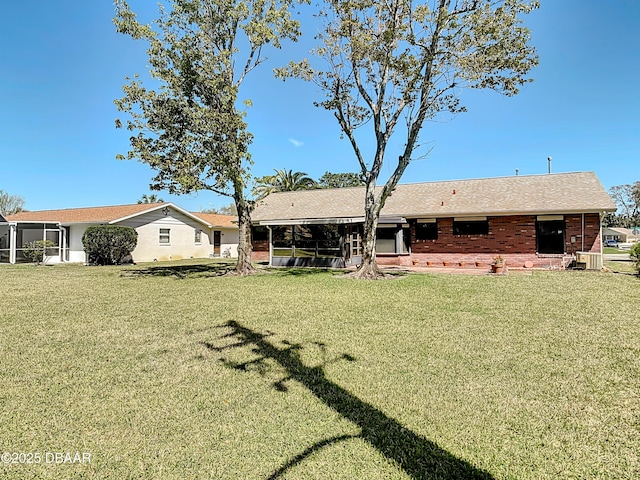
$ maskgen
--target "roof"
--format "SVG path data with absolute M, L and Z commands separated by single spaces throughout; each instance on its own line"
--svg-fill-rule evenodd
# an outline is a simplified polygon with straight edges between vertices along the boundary
M 71 223 L 110 223 L 133 216 L 165 206 L 172 205 L 169 203 L 144 203 L 142 204 L 137 204 L 113 206 L 108 206 L 77 208 L 52 210 L 30 211 L 21 212 L 13 215 L 7 216 L 7 221 L 24 222 L 48 222 Z
M 634 235 L 633 230 L 634 229 L 619 227 L 602 227 L 610 231 L 613 231 L 627 236 Z
M 158 203 L 148 203 L 124 205 L 79 208 L 22 212 L 5 217 L 7 221 L 18 222 L 33 222 L 70 224 L 79 223 L 116 223 L 136 216 L 163 208 L 169 207 L 209 226 L 236 226 L 231 222 L 237 217 L 222 215 L 192 213 L 184 210 L 171 203 L 160 202 Z
M 0 214 L 0 222 L 6 222 L 5 218 L 3 217 L 1 213 Z
M 559 214 L 616 211 L 615 205 L 593 172 L 566 173 L 418 183 L 398 185 L 381 211 L 381 216 L 401 216 L 407 218 L 467 216 L 491 216 L 525 214 Z M 364 215 L 364 202 L 365 186 L 336 189 L 323 189 L 273 193 L 259 202 L 252 215 L 252 220 L 259 223 L 264 222 L 359 218 Z
M 208 223 L 214 227 L 237 227 L 238 220 L 237 216 L 219 214 L 196 212 L 191 213 Z

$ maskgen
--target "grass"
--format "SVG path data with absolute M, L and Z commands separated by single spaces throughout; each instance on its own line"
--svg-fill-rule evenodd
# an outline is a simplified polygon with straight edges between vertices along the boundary
M 629 255 L 630 251 L 629 249 L 625 250 L 614 247 L 603 247 L 603 253 L 606 254 L 624 254 Z
M 412 275 L 390 281 L 364 282 L 341 278 L 339 272 L 306 269 L 278 270 L 245 278 L 221 276 L 227 265 L 216 261 L 112 267 L 4 265 L 0 270 L 3 285 L 0 347 L 0 452 L 41 452 L 41 465 L 0 464 L 0 478 L 263 479 L 288 478 L 366 479 L 453 478 L 537 479 L 575 478 L 630 479 L 640 477 L 640 280 L 634 275 L 586 272 L 547 272 L 499 277 L 436 274 Z M 90 452 L 90 464 L 46 463 L 45 452 Z

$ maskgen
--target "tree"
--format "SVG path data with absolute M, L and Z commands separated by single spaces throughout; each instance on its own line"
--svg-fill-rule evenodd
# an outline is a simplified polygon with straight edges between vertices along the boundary
M 136 203 L 140 204 L 163 203 L 165 201 L 163 199 L 158 197 L 157 194 L 151 194 L 149 195 L 143 194 L 141 198 Z
M 321 188 L 339 188 L 361 186 L 366 185 L 360 173 L 332 173 L 327 171 L 318 179 L 318 186 Z
M 275 192 L 290 191 L 305 190 L 317 188 L 317 184 L 313 179 L 303 172 L 281 169 L 282 170 L 275 169 L 275 175 L 269 175 L 262 177 L 256 178 L 256 185 L 253 190 L 254 195 L 259 199 L 263 198 L 270 194 Z
M 235 203 L 232 202 L 226 205 L 219 207 L 214 207 L 200 211 L 203 213 L 210 213 L 215 214 L 228 215 L 237 216 L 237 209 Z
M 364 203 L 365 216 L 363 242 L 363 260 L 355 276 L 362 278 L 377 278 L 381 273 L 375 261 L 375 235 L 380 212 L 415 154 L 420 150 L 419 135 L 425 122 L 443 113 L 455 114 L 466 111 L 459 98 L 460 90 L 467 88 L 488 88 L 509 96 L 517 94 L 520 86 L 532 80 L 525 76 L 538 63 L 535 49 L 529 45 L 529 31 L 518 17 L 538 7 L 537 0 L 430 0 L 419 2 L 404 0 L 330 0 L 321 15 L 325 25 L 318 37 L 320 45 L 313 53 L 324 61 L 322 69 L 316 69 L 308 59 L 276 71 L 281 78 L 296 77 L 316 83 L 325 94 L 325 99 L 315 104 L 333 112 L 343 135 L 347 138 L 355 154 L 366 188 Z M 392 145 L 403 145 L 394 153 L 395 167 L 383 187 L 375 188 L 393 134 L 403 139 L 394 141 Z M 374 145 L 372 158 L 365 158 L 361 145 Z M 364 126 L 370 126 L 370 139 L 361 133 Z
M 20 212 L 24 210 L 25 200 L 21 197 L 17 195 L 12 195 L 0 189 L 0 215 L 6 216 L 15 214 Z
M 618 207 L 615 217 L 611 220 L 612 226 L 624 227 L 629 228 L 640 225 L 640 181 L 637 181 L 633 184 L 629 184 L 613 186 L 609 190 L 609 194 Z
M 299 22 L 292 20 L 289 9 L 293 0 L 174 0 L 161 2 L 160 16 L 152 26 L 139 23 L 125 0 L 116 0 L 116 16 L 114 20 L 117 31 L 148 42 L 149 69 L 155 89 L 147 89 L 137 75 L 123 87 L 125 96 L 115 101 L 119 110 L 129 114 L 126 129 L 139 132 L 130 139 L 132 148 L 125 157 L 149 164 L 157 173 L 150 188 L 156 190 L 166 189 L 171 193 L 189 193 L 201 190 L 207 190 L 233 198 L 238 212 L 239 238 L 237 274 L 253 273 L 251 262 L 250 218 L 251 204 L 244 194 L 251 159 L 249 149 L 252 137 L 244 120 L 244 111 L 240 109 L 239 90 L 246 76 L 266 59 L 261 55 L 264 47 L 280 48 L 282 39 L 296 40 L 299 35 Z M 116 120 L 116 127 L 123 127 L 122 121 Z M 248 107 L 252 102 L 247 98 L 243 103 Z

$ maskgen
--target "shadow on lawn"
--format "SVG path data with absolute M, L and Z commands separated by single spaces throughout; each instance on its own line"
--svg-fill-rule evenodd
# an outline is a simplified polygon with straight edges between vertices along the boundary
M 279 391 L 287 391 L 286 382 L 291 380 L 299 382 L 326 405 L 359 427 L 362 432 L 358 435 L 346 435 L 322 440 L 304 450 L 272 473 L 268 479 L 274 480 L 280 477 L 318 450 L 337 443 L 356 438 L 361 438 L 399 466 L 413 479 L 492 479 L 491 474 L 476 467 L 440 448 L 433 442 L 405 428 L 398 422 L 373 406 L 360 399 L 342 387 L 327 379 L 322 366 L 316 367 L 308 367 L 301 361 L 299 352 L 303 347 L 299 344 L 285 343 L 286 347 L 280 348 L 267 340 L 268 334 L 257 333 L 235 321 L 230 321 L 219 327 L 229 328 L 230 332 L 220 337 L 219 340 L 233 338 L 236 342 L 230 345 L 218 346 L 208 342 L 202 344 L 210 350 L 219 353 L 229 349 L 247 348 L 254 354 L 259 355 L 257 359 L 239 363 L 220 358 L 227 367 L 246 372 L 250 366 L 261 366 L 265 360 L 274 360 L 286 370 L 288 376 L 274 383 L 274 388 Z M 356 361 L 351 355 L 344 354 L 338 360 Z M 321 349 L 325 350 L 325 345 L 317 344 Z
M 212 263 L 210 264 L 167 265 L 152 266 L 135 269 L 128 269 L 121 274 L 124 277 L 173 277 L 179 279 L 198 277 L 203 277 L 222 276 L 234 269 L 235 264 L 231 263 Z
M 264 271 L 272 275 L 287 277 L 296 277 L 309 276 L 328 273 L 335 276 L 342 276 L 349 271 L 342 269 L 336 269 L 317 267 L 267 267 Z

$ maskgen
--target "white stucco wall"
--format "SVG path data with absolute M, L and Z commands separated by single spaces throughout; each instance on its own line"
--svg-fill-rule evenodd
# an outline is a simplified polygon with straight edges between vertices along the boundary
M 138 243 L 132 254 L 134 262 L 142 262 L 176 260 L 188 258 L 209 258 L 213 253 L 213 230 L 218 230 L 222 231 L 221 242 L 221 254 L 225 248 L 230 247 L 232 256 L 237 256 L 237 244 L 238 236 L 237 229 L 208 229 L 205 225 L 169 207 L 166 216 L 161 209 L 132 218 L 117 225 L 130 226 L 136 229 L 138 233 Z M 169 229 L 170 240 L 168 244 L 160 243 L 160 229 Z M 195 244 L 195 230 L 202 230 L 201 243 Z
M 134 227 L 138 233 L 138 243 L 132 254 L 133 262 L 144 262 L 174 260 L 189 258 L 208 258 L 214 254 L 213 238 L 216 230 L 221 232 L 220 256 L 228 247 L 231 257 L 237 257 L 237 249 L 239 236 L 237 227 L 227 228 L 214 228 L 210 229 L 204 224 L 170 207 L 166 216 L 161 209 L 134 217 L 118 223 L 117 225 Z M 86 229 L 90 226 L 100 224 L 94 223 L 72 224 L 68 226 L 69 232 L 66 241 L 69 252 L 68 261 L 72 263 L 83 263 L 87 261 L 82 242 L 82 237 Z M 160 243 L 160 228 L 170 230 L 170 244 Z M 202 231 L 200 244 L 195 243 L 195 233 L 197 229 Z M 61 259 L 57 256 L 47 258 L 47 263 L 58 263 Z
M 213 230 L 219 230 L 222 232 L 221 241 L 221 255 L 228 247 L 230 250 L 230 256 L 237 258 L 238 254 L 238 250 L 239 234 L 238 228 L 212 228 L 210 235 L 213 240 Z
M 67 240 L 69 251 L 69 262 L 76 263 L 82 263 L 86 262 L 86 256 L 82 242 L 82 237 L 87 227 L 92 224 L 75 224 L 70 226 L 69 236 Z

